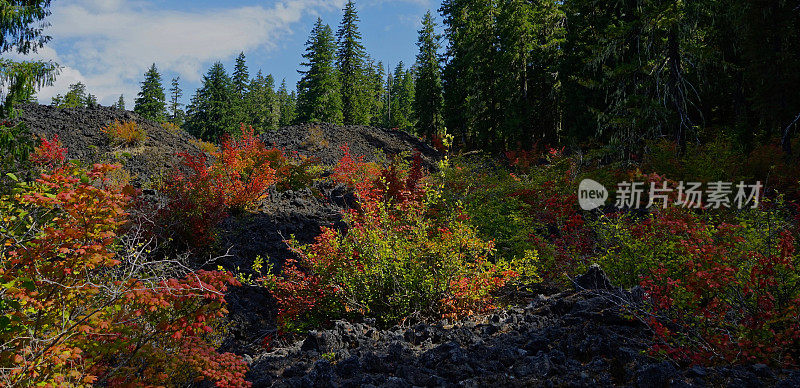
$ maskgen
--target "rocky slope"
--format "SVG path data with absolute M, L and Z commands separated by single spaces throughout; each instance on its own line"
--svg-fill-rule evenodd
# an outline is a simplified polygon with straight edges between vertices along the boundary
M 771 369 L 765 366 L 704 368 L 682 367 L 648 357 L 645 352 L 653 340 L 648 328 L 625 311 L 623 303 L 637 304 L 640 293 L 615 289 L 600 271 L 595 270 L 576 280 L 576 290 L 558 293 L 548 292 L 527 298 L 522 305 L 455 322 L 442 322 L 379 330 L 367 322 L 338 322 L 331 328 L 310 333 L 293 343 L 266 343 L 261 340 L 275 332 L 275 306 L 265 291 L 254 287 L 239 287 L 229 292 L 230 329 L 222 348 L 244 355 L 252 367 L 248 376 L 255 386 L 299 387 L 358 386 L 410 387 L 415 386 L 636 386 L 647 387 L 672 386 L 800 386 L 800 371 Z M 174 167 L 177 152 L 200 152 L 185 132 L 173 133 L 132 113 L 101 107 L 78 109 L 60 109 L 32 104 L 23 108 L 22 118 L 36 134 L 58 135 L 72 158 L 87 162 L 120 161 L 142 181 Z M 247 271 L 257 255 L 279 265 L 288 254 L 283 240 L 293 235 L 302 242 L 311 242 L 322 226 L 343 227 L 340 211 L 355 204 L 352 195 L 342 188 L 319 182 L 314 188 L 280 193 L 274 190 L 258 212 L 229 218 L 221 225 L 219 250 L 229 253 L 216 264 Z M 432 167 L 439 156 L 432 149 L 406 133 L 366 127 L 342 127 L 323 124 L 286 127 L 261 137 L 268 143 L 319 158 L 323 163 L 334 164 L 342 154 L 341 146 L 347 144 L 354 155 L 364 155 L 368 161 L 419 149 L 427 165 Z M 141 149 L 121 150 L 113 148 L 101 129 L 115 120 L 134 120 L 149 133 Z
M 624 304 L 636 304 L 640 297 L 639 292 L 614 289 L 597 268 L 577 280 L 576 290 L 535 297 L 525 306 L 510 308 L 456 322 L 443 322 L 379 330 L 366 323 L 336 322 L 332 329 L 311 332 L 302 340 L 266 351 L 253 357 L 247 356 L 251 366 L 250 378 L 256 386 L 293 387 L 352 387 L 371 386 L 394 387 L 457 387 L 602 386 L 673 387 L 706 386 L 751 387 L 769 386 L 800 387 L 800 370 L 773 370 L 761 364 L 748 367 L 683 367 L 648 357 L 646 351 L 652 338 L 647 327 L 627 313 Z
M 20 119 L 25 122 L 33 134 L 50 138 L 56 135 L 67 149 L 67 159 L 75 159 L 89 163 L 109 162 L 122 164 L 131 175 L 135 183 L 143 183 L 170 171 L 181 159 L 176 155 L 180 152 L 199 153 L 199 149 L 193 142 L 195 138 L 184 131 L 169 131 L 157 123 L 142 118 L 135 113 L 97 105 L 86 108 L 75 108 L 61 109 L 45 105 L 29 104 L 20 107 L 21 113 Z M 114 147 L 106 134 L 101 130 L 115 121 L 135 121 L 138 126 L 146 131 L 147 139 L 140 145 L 129 147 Z
M 335 164 L 343 155 L 342 146 L 348 146 L 353 156 L 363 156 L 366 161 L 374 161 L 404 153 L 409 154 L 415 151 L 419 151 L 426 166 L 431 168 L 440 157 L 437 151 L 417 138 L 402 131 L 384 129 L 365 126 L 341 126 L 322 123 L 318 124 L 306 124 L 284 127 L 272 132 L 261 135 L 266 144 L 273 144 L 278 147 L 293 151 L 297 151 L 304 155 L 318 157 L 323 164 Z

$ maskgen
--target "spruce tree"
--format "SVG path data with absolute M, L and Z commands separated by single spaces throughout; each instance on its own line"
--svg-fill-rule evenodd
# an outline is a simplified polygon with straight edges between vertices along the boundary
M 154 63 L 145 74 L 145 78 L 141 85 L 141 89 L 135 102 L 134 111 L 143 117 L 151 120 L 161 122 L 165 120 L 166 116 L 166 106 L 164 89 L 162 85 L 161 76 Z
M 233 87 L 231 79 L 226 72 L 222 63 L 216 62 L 203 78 L 203 83 L 192 98 L 191 102 L 187 109 L 186 130 L 195 136 L 208 141 L 217 141 L 225 135 L 238 133 L 239 127 L 232 109 L 234 97 Z
M 441 36 L 435 32 L 436 24 L 432 15 L 429 10 L 422 19 L 422 27 L 418 32 L 419 36 L 417 43 L 420 52 L 416 55 L 418 73 L 415 86 L 414 115 L 417 121 L 416 127 L 418 134 L 429 138 L 433 135 L 441 135 L 444 129 L 443 103 L 441 65 L 438 51 L 441 46 L 440 42 Z
M 280 116 L 278 98 L 274 89 L 274 79 L 271 74 L 264 77 L 260 69 L 255 78 L 250 83 L 245 101 L 247 112 L 248 123 L 254 126 L 258 132 L 265 132 L 277 129 Z
M 306 51 L 303 55 L 305 62 L 300 64 L 308 69 L 298 72 L 303 75 L 298 84 L 297 116 L 296 120 L 300 122 L 325 122 L 337 124 L 342 124 L 343 118 L 339 79 L 334 62 L 335 58 L 335 46 L 333 34 L 330 26 L 322 24 L 322 20 L 318 18 L 306 44 Z
M 181 107 L 180 99 L 183 97 L 183 92 L 180 86 L 180 77 L 176 77 L 171 80 L 169 114 L 170 112 L 170 122 L 179 126 L 183 124 L 185 118 L 185 114 Z
M 96 96 L 92 94 L 88 94 L 86 97 L 85 104 L 87 107 L 91 107 L 97 105 L 98 103 L 97 97 Z
M 359 20 L 355 6 L 352 0 L 348 0 L 343 11 L 343 18 L 337 33 L 337 67 L 340 78 L 343 120 L 345 124 L 358 124 L 362 125 L 369 124 L 373 101 L 371 97 L 370 80 L 366 66 L 368 62 L 364 47 L 361 42 L 362 38 L 357 25 Z
M 233 89 L 237 97 L 242 100 L 244 99 L 247 93 L 250 80 L 245 54 L 242 51 L 237 57 L 235 63 L 234 70 L 232 74 Z
M 70 85 L 68 91 L 65 95 L 61 105 L 58 107 L 64 108 L 85 107 L 86 97 L 86 86 L 81 82 Z
M 126 108 L 125 106 L 124 95 L 121 94 L 118 100 L 113 107 L 119 110 L 125 110 Z
M 404 65 L 401 60 L 395 68 L 393 76 L 394 81 L 391 86 L 391 108 L 390 127 L 405 130 L 413 129 L 414 125 L 413 114 L 414 88 L 413 69 L 403 70 Z
M 278 126 L 282 127 L 290 125 L 294 123 L 296 116 L 296 96 L 293 90 L 290 95 L 287 88 L 285 78 L 281 84 L 277 92 L 279 116 L 279 121 Z

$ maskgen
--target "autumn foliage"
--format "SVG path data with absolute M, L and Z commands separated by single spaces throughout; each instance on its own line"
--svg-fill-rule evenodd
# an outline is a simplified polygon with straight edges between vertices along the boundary
M 114 121 L 103 129 L 103 131 L 108 137 L 112 144 L 116 146 L 131 146 L 143 144 L 147 137 L 147 132 L 134 121 L 126 121 L 122 122 L 118 121 Z
M 161 213 L 161 222 L 173 237 L 189 247 L 205 249 L 215 241 L 214 229 L 230 212 L 239 213 L 258 205 L 259 201 L 267 197 L 270 187 L 287 188 L 309 184 L 315 177 L 307 171 L 311 165 L 311 159 L 290 158 L 281 149 L 269 148 L 255 135 L 252 127 L 242 125 L 242 135 L 236 138 L 226 138 L 219 149 L 210 155 L 181 154 L 184 168 L 175 170 L 170 179 L 164 182 L 162 189 L 169 199 L 167 206 Z
M 0 269 L 0 348 L 1 382 L 6 385 L 80 386 L 97 384 L 118 385 L 184 385 L 195 379 L 213 381 L 219 386 L 248 386 L 244 380 L 245 364 L 235 355 L 217 353 L 209 337 L 225 311 L 224 291 L 238 282 L 226 272 L 192 271 L 161 272 L 159 268 L 129 258 L 121 245 L 131 197 L 109 181 L 108 175 L 116 166 L 97 164 L 87 171 L 69 164 L 42 174 L 36 182 L 18 184 L 11 194 L 0 199 L 2 214 L 0 254 L 2 265 Z M 137 250 L 135 258 L 147 253 Z
M 372 317 L 383 327 L 406 320 L 462 316 L 485 311 L 493 307 L 494 293 L 516 274 L 512 271 L 502 270 L 488 260 L 494 248 L 491 242 L 480 239 L 465 221 L 466 216 L 461 212 L 442 213 L 439 192 L 424 182 L 420 157 L 416 156 L 409 166 L 396 162 L 383 169 L 354 157 L 345 148 L 345 155 L 334 170 L 333 179 L 354 186 L 360 206 L 347 212 L 348 231 L 325 228 L 312 244 L 302 245 L 294 241 L 288 241 L 297 258 L 287 260 L 279 274 L 266 276 L 262 281 L 271 288 L 279 306 L 279 320 L 286 329 L 307 329 L 338 318 Z

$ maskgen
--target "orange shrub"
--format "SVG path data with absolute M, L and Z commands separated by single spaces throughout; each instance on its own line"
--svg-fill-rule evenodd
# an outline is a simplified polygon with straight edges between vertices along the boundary
M 119 187 L 109 182 L 108 175 L 117 167 L 97 164 L 88 172 L 70 165 L 45 173 L 36 183 L 18 183 L 14 195 L 0 197 L 0 237 L 0 296 L 0 386 L 183 385 L 202 380 L 229 387 L 249 386 L 244 379 L 247 365 L 235 355 L 218 353 L 208 338 L 226 312 L 224 294 L 228 286 L 238 284 L 233 276 L 226 272 L 162 270 L 147 261 L 147 248 L 136 244 L 131 258 L 122 255 L 130 250 L 119 248 L 125 240 L 120 234 L 128 220 L 126 210 L 131 198 Z
M 103 132 L 107 134 L 113 145 L 118 146 L 132 146 L 144 143 L 146 139 L 147 135 L 145 130 L 140 128 L 134 121 L 127 121 L 123 122 L 115 121 L 103 129 Z

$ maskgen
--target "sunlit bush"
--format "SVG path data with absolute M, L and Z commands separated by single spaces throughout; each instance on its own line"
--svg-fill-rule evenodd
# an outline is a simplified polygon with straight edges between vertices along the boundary
M 44 174 L 34 183 L 18 182 L 10 195 L 0 197 L 0 266 L 0 384 L 8 386 L 185 385 L 195 380 L 207 380 L 222 386 L 249 386 L 244 380 L 245 364 L 235 355 L 218 353 L 209 337 L 226 312 L 224 294 L 227 286 L 238 284 L 231 275 L 223 272 L 194 271 L 147 261 L 147 245 L 121 235 L 131 228 L 126 211 L 131 199 L 120 186 L 109 181 L 108 176 L 117 167 L 97 164 L 87 171 L 69 164 Z
M 112 144 L 116 146 L 129 146 L 140 145 L 144 143 L 147 137 L 147 133 L 144 129 L 139 127 L 137 123 L 133 121 L 127 121 L 123 122 L 115 121 L 103 129 L 103 131 L 108 137 Z
M 270 287 L 279 304 L 279 320 L 286 329 L 307 329 L 338 318 L 372 317 L 383 327 L 406 320 L 461 316 L 484 311 L 493 307 L 493 293 L 517 274 L 509 270 L 502 270 L 488 260 L 493 248 L 492 243 L 478 237 L 462 212 L 443 212 L 441 192 L 423 182 L 419 157 L 408 169 L 394 165 L 386 168 L 377 176 L 365 181 L 349 178 L 356 186 L 360 206 L 347 214 L 348 231 L 325 228 L 313 244 L 301 245 L 294 241 L 288 242 L 298 257 L 287 261 L 279 274 L 266 276 L 262 281 Z M 371 169 L 375 166 L 361 162 L 346 153 L 336 170 L 335 179 L 346 180 L 347 173 L 357 174 Z

